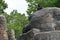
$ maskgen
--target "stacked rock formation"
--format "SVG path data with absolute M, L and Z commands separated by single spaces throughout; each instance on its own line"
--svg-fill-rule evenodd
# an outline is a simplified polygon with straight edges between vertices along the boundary
M 6 19 L 3 15 L 0 15 L 0 40 L 8 40 L 7 30 Z
M 44 8 L 34 13 L 34 14 L 31 15 L 31 17 L 29 19 L 30 20 L 30 23 L 28 24 L 28 26 L 25 27 L 23 30 L 25 32 L 22 36 L 21 38 L 23 38 L 23 40 L 60 40 L 60 31 L 56 31 L 56 30 L 60 30 L 60 8 L 57 8 L 57 7 L 48 7 L 48 8 Z M 28 30 L 30 30 L 28 31 Z M 29 29 L 30 28 L 30 29 Z M 27 32 L 26 31 L 27 31 Z M 19 40 L 20 40 L 20 39 Z

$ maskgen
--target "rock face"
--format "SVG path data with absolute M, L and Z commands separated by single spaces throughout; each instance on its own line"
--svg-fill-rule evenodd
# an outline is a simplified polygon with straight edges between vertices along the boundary
M 24 31 L 23 34 L 25 31 L 25 36 L 22 38 L 25 40 L 60 40 L 60 31 L 56 31 L 56 30 L 60 30 L 60 8 L 54 7 L 47 7 L 49 8 L 45 8 L 38 11 L 31 15 L 30 19 L 29 17 L 30 22 L 27 27 L 26 27 L 22 30 Z M 19 40 L 20 40 L 20 39 L 19 38 Z
M 23 40 L 60 40 L 60 31 L 55 31 L 43 32 L 33 33 L 35 32 L 30 31 L 28 34 L 27 32 L 27 36 L 26 34 L 24 38 L 26 38 Z M 35 31 L 37 30 L 32 30 Z M 35 34 L 35 35 L 34 36 L 34 34 Z

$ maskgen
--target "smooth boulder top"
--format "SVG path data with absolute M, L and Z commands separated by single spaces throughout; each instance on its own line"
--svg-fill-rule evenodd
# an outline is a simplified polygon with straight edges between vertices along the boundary
M 44 8 L 38 11 L 37 11 L 31 15 L 31 19 L 29 20 L 33 20 L 37 18 L 45 15 L 49 13 L 53 15 L 56 15 L 54 14 L 59 15 L 60 13 L 60 8 L 54 7 L 46 7 L 48 8 Z

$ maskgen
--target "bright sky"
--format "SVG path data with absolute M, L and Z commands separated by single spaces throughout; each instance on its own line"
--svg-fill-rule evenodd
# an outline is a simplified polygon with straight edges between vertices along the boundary
M 26 13 L 26 12 L 28 5 L 26 1 L 24 0 L 6 0 L 4 1 L 8 4 L 8 8 L 4 11 L 8 13 L 8 14 L 15 9 L 18 10 L 19 13 Z

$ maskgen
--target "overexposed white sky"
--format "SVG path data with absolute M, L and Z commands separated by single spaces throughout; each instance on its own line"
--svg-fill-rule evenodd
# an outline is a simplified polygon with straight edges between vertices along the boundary
M 18 10 L 19 13 L 26 13 L 26 11 L 28 7 L 28 5 L 26 1 L 24 0 L 6 0 L 4 1 L 8 4 L 8 8 L 4 11 L 8 13 L 8 14 L 15 9 Z

